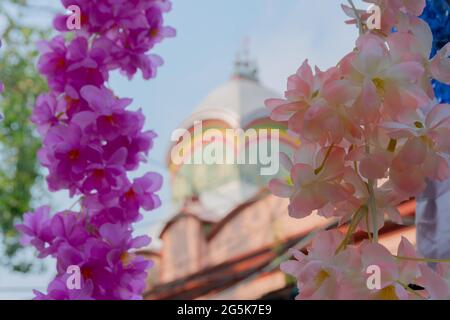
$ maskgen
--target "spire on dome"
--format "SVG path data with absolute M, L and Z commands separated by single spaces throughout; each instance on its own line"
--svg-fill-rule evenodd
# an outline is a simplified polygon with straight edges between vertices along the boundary
M 246 79 L 258 82 L 259 81 L 258 76 L 258 68 L 255 60 L 251 60 L 249 50 L 250 42 L 250 38 L 245 38 L 243 44 L 241 51 L 237 53 L 236 58 L 234 65 L 234 70 L 233 77 L 243 78 Z

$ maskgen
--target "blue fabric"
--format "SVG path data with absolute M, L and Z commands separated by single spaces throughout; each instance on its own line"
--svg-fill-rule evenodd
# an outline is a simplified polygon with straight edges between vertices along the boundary
M 450 21 L 449 17 L 450 13 L 450 0 L 427 0 L 427 5 L 421 17 L 423 19 L 429 24 L 433 33 L 434 39 L 433 43 L 432 56 L 440 49 L 450 41 Z M 442 102 L 450 103 L 450 86 L 433 80 L 433 85 L 437 98 Z

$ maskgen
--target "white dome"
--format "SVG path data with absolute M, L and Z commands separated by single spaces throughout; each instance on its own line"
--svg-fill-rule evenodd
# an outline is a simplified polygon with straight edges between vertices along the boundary
M 270 116 L 269 112 L 264 103 L 268 98 L 280 98 L 279 94 L 265 87 L 257 80 L 257 68 L 247 62 L 237 61 L 235 74 L 226 82 L 209 93 L 186 120 L 182 122 L 181 128 L 190 129 L 197 121 L 222 120 L 232 128 L 240 128 L 245 129 L 252 121 Z M 206 172 L 207 165 L 199 166 L 191 164 L 184 164 L 173 180 L 173 190 L 176 195 L 175 199 L 187 197 L 194 190 L 199 193 L 202 204 L 216 216 L 220 217 L 227 213 L 237 205 L 246 201 L 255 195 L 260 189 L 260 185 L 246 180 L 243 174 L 244 167 L 240 165 L 215 165 L 211 171 Z M 252 169 L 258 170 L 256 164 Z M 193 178 L 202 176 L 202 179 Z
M 193 125 L 194 121 L 217 119 L 223 120 L 233 127 L 244 127 L 253 120 L 260 118 L 267 117 L 269 114 L 263 102 L 269 98 L 278 98 L 279 94 L 263 86 L 256 80 L 240 76 L 234 76 L 229 81 L 215 89 L 201 102 L 188 119 L 183 122 L 183 127 L 189 127 Z

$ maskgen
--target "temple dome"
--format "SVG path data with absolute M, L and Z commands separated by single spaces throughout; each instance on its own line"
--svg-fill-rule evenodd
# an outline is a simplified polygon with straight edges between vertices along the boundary
M 234 75 L 231 79 L 208 94 L 189 117 L 183 123 L 183 127 L 189 127 L 193 125 L 194 121 L 214 119 L 226 121 L 231 127 L 244 127 L 253 120 L 267 117 L 270 115 L 264 105 L 264 101 L 269 98 L 279 97 L 279 94 L 274 91 L 263 86 L 257 79 L 253 79 L 240 75 Z
M 262 85 L 258 78 L 258 72 L 256 64 L 247 59 L 238 59 L 235 63 L 235 69 L 233 74 L 226 82 L 210 92 L 194 110 L 190 116 L 179 126 L 189 130 L 193 129 L 196 121 L 202 121 L 203 130 L 213 129 L 240 128 L 245 129 L 256 126 L 270 129 L 273 125 L 269 118 L 269 112 L 264 103 L 268 98 L 279 98 L 280 94 Z M 179 165 L 172 163 L 169 156 L 168 161 L 169 171 L 171 175 L 172 196 L 175 203 L 183 203 L 184 199 L 188 198 L 194 195 L 198 195 L 204 207 L 217 216 L 223 216 L 239 204 L 243 203 L 257 194 L 261 189 L 266 187 L 271 177 L 267 176 L 261 177 L 259 173 L 259 164 L 231 165 L 219 164 L 209 165 L 188 163 Z M 198 146 L 204 143 L 201 136 L 193 130 L 189 146 Z M 250 144 L 247 148 L 256 148 L 256 144 Z M 281 151 L 289 153 L 281 144 Z M 172 147 L 180 143 L 176 142 Z

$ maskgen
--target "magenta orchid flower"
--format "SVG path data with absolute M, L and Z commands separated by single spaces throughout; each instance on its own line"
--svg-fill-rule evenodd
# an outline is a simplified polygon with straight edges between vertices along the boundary
M 155 132 L 143 130 L 145 119 L 141 110 L 133 111 L 127 109 L 133 100 L 117 98 L 106 85 L 110 71 L 119 70 L 131 79 L 140 69 L 146 79 L 154 77 L 163 59 L 147 52 L 165 38 L 176 35 L 174 30 L 163 23 L 163 14 L 171 9 L 171 3 L 166 0 L 98 0 L 94 1 L 78 0 L 70 1 L 62 0 L 63 6 L 78 5 L 82 11 L 81 30 L 75 31 L 72 37 L 57 36 L 51 40 L 39 43 L 41 54 L 38 64 L 39 72 L 46 77 L 51 91 L 38 98 L 32 118 L 43 140 L 43 145 L 38 154 L 41 164 L 48 169 L 47 183 L 51 191 L 67 189 L 72 197 L 78 196 L 79 212 L 69 211 L 60 212 L 51 216 L 49 207 L 38 208 L 34 213 L 25 213 L 23 224 L 16 225 L 22 235 L 22 244 L 31 244 L 38 250 L 40 258 L 51 256 L 57 260 L 57 274 L 44 293 L 35 290 L 36 299 L 141 299 L 146 286 L 147 270 L 152 264 L 149 260 L 134 254 L 135 250 L 149 245 L 150 239 L 145 236 L 132 237 L 132 224 L 142 219 L 142 210 L 154 210 L 162 204 L 157 194 L 162 185 L 162 177 L 156 173 L 148 173 L 131 181 L 127 171 L 136 170 L 141 162 L 145 161 L 156 136 Z M 81 274 L 81 289 L 72 289 L 67 286 L 67 269 L 74 266 L 78 267 Z M 54 22 L 55 27 L 62 32 L 69 32 L 66 26 L 67 16 L 59 15 Z

